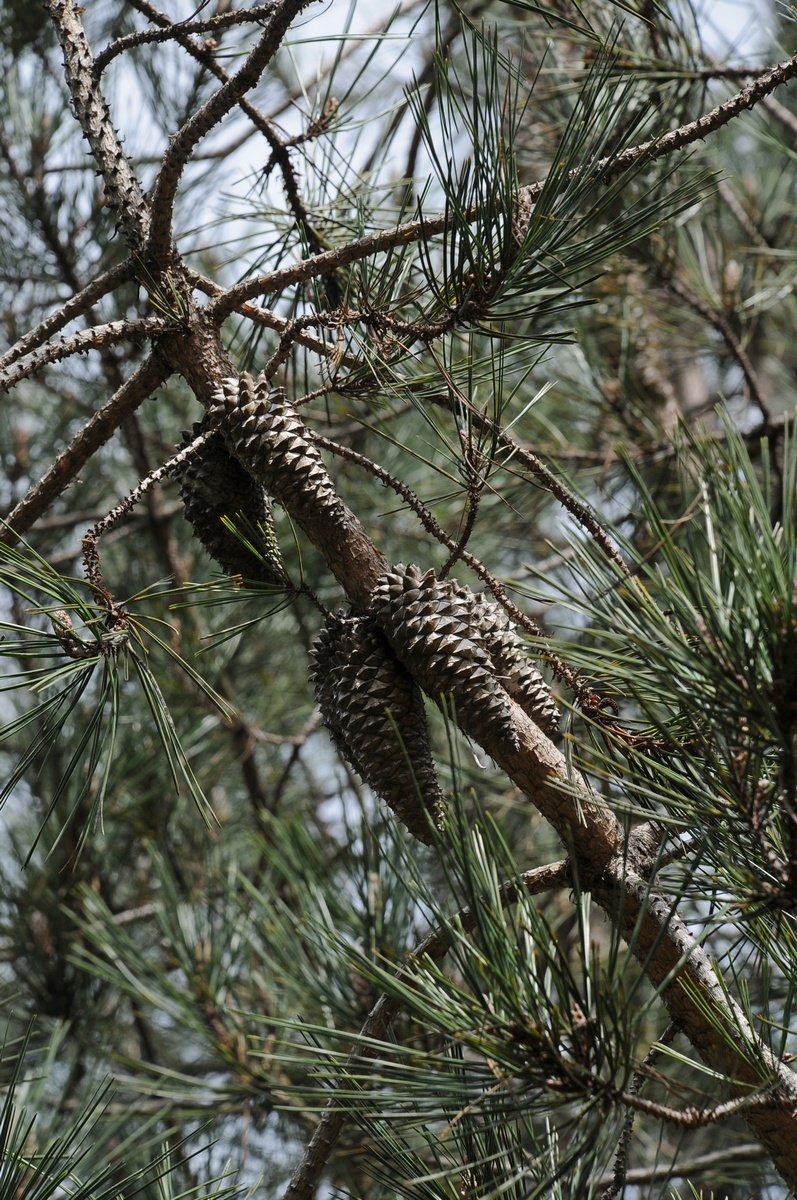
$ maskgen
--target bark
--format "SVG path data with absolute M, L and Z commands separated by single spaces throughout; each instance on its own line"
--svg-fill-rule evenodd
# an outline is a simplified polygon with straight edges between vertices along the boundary
M 140 185 L 125 154 L 113 125 L 107 104 L 94 77 L 93 60 L 80 19 L 81 10 L 69 0 L 49 0 L 47 7 L 53 20 L 64 54 L 65 77 L 69 86 L 75 112 L 104 181 L 109 204 L 116 210 L 127 241 L 131 248 L 140 249 L 143 245 L 149 225 L 148 207 Z

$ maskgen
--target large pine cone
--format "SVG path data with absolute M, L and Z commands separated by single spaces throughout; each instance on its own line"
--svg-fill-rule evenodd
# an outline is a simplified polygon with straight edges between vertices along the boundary
M 439 828 L 445 802 L 435 774 L 422 695 L 412 678 L 396 659 L 381 632 L 369 618 L 330 615 L 312 649 L 313 679 L 317 699 L 325 722 L 340 752 L 371 788 L 387 803 L 415 837 L 428 844 L 432 841 L 429 819 Z
M 209 420 L 218 425 L 229 450 L 270 494 L 284 502 L 291 498 L 312 495 L 315 503 L 321 506 L 330 505 L 342 509 L 329 475 L 317 449 L 309 439 L 304 425 L 293 406 L 287 400 L 283 389 L 270 390 L 266 381 L 260 378 L 255 382 L 247 372 L 225 380 L 221 389 L 215 393 L 208 414 Z
M 238 461 L 229 454 L 220 435 L 216 434 L 209 438 L 183 465 L 180 472 L 180 492 L 185 508 L 185 515 L 201 544 L 227 574 L 242 575 L 246 580 L 286 586 L 269 504 L 263 490 Z M 257 551 L 253 553 L 222 521 L 226 517 L 242 529 Z M 192 432 L 184 431 L 182 446 L 188 445 L 203 432 L 204 425 L 195 422 Z
M 473 622 L 480 631 L 500 683 L 525 712 L 546 734 L 551 735 L 558 729 L 559 714 L 547 683 L 528 656 L 525 647 L 504 610 L 482 593 L 475 593 L 463 585 L 456 585 L 469 604 Z
M 397 564 L 384 575 L 372 594 L 372 611 L 396 653 L 431 698 L 451 695 L 457 711 L 476 729 L 482 724 L 518 746 L 506 693 L 497 680 L 484 640 L 473 622 L 470 603 L 458 585 L 449 580 L 439 580 L 433 570 L 423 571 L 414 564 Z
M 438 579 L 433 569 L 423 572 L 419 566 L 398 564 L 387 572 L 373 592 L 372 611 L 399 658 L 405 663 L 426 692 L 435 699 L 451 695 L 456 709 L 474 730 L 489 729 L 519 746 L 507 697 L 511 696 L 545 732 L 552 732 L 557 723 L 557 713 L 543 679 L 524 654 L 521 642 L 500 608 L 455 581 Z

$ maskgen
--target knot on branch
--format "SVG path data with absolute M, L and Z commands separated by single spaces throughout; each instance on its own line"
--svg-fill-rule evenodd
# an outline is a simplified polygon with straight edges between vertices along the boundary
M 227 378 L 213 395 L 208 412 L 209 421 L 219 428 L 228 449 L 269 494 L 290 508 L 292 500 L 312 501 L 320 508 L 327 508 L 339 513 L 342 521 L 346 511 L 336 494 L 333 483 L 294 406 L 287 400 L 283 388 L 270 390 L 268 382 L 261 376 L 256 381 L 246 372 L 239 376 Z
M 180 472 L 180 493 L 184 506 L 184 513 L 200 543 L 226 574 L 239 575 L 248 580 L 284 587 L 286 583 L 285 571 L 278 545 L 269 502 L 261 486 L 225 448 L 221 435 L 217 433 L 198 447 L 186 461 Z M 205 424 L 196 422 L 191 432 L 184 431 L 182 446 L 189 445 L 202 434 Z M 233 523 L 240 528 L 238 534 L 230 527 Z
M 433 841 L 431 824 L 440 827 L 445 803 L 432 760 L 427 723 L 421 691 L 395 657 L 381 632 L 370 618 L 330 614 L 311 651 L 316 698 L 325 723 L 340 753 L 394 812 L 416 838 L 429 845 Z
M 521 643 L 503 612 L 480 594 L 452 580 L 438 578 L 433 569 L 425 572 L 416 565 L 397 564 L 386 573 L 374 590 L 371 610 L 399 658 L 404 662 L 426 692 L 435 699 L 451 695 L 456 709 L 474 731 L 483 729 L 508 740 L 517 749 L 519 745 L 508 697 L 512 697 L 547 734 L 555 729 L 559 719 L 547 685 L 526 656 Z

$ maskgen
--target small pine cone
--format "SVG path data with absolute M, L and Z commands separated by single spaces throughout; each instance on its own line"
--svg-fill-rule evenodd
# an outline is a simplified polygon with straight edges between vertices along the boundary
M 184 505 L 186 518 L 191 524 L 197 539 L 227 574 L 244 576 L 248 580 L 285 586 L 286 582 L 269 505 L 263 490 L 236 459 L 228 453 L 220 435 L 214 435 L 197 450 L 182 467 L 180 474 L 180 492 Z M 256 547 L 258 554 L 253 553 L 223 522 L 224 517 L 239 523 L 245 522 L 246 535 Z M 203 432 L 203 425 L 195 422 L 192 432 L 184 431 L 182 446 L 188 445 Z
M 432 840 L 428 817 L 440 828 L 444 800 L 434 771 L 421 692 L 391 651 L 379 629 L 369 618 L 330 615 L 312 649 L 313 681 L 322 716 L 340 752 L 369 785 L 399 817 L 414 836 L 428 845 Z
M 319 452 L 309 439 L 304 425 L 293 406 L 285 397 L 283 389 L 270 390 L 265 379 L 254 381 L 248 373 L 225 379 L 221 390 L 215 392 L 208 416 L 220 429 L 229 450 L 263 486 L 269 493 L 284 503 L 294 496 L 311 497 L 320 507 L 333 506 L 344 511 Z
M 468 596 L 474 623 L 480 630 L 497 675 L 504 688 L 534 722 L 548 735 L 555 733 L 559 723 L 559 714 L 547 683 L 529 658 L 522 640 L 517 634 L 504 610 L 488 599 L 484 593 L 474 593 L 462 585 L 458 585 L 462 594 Z
M 479 727 L 489 728 L 518 746 L 507 694 L 499 682 L 483 636 L 473 619 L 472 593 L 449 580 L 439 580 L 433 569 L 423 573 L 419 566 L 398 564 L 383 576 L 372 595 L 372 611 L 400 660 L 405 663 L 426 692 L 437 701 L 441 695 L 452 695 L 456 710 L 478 731 Z

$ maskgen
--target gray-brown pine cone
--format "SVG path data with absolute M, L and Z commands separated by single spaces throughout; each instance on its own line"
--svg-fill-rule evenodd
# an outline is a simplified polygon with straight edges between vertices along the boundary
M 480 630 L 500 683 L 533 721 L 548 735 L 555 733 L 559 723 L 559 714 L 547 683 L 529 658 L 522 640 L 515 631 L 505 611 L 483 593 L 475 593 L 463 585 L 457 585 L 470 609 L 474 626 Z
M 449 695 L 453 697 L 455 708 L 475 731 L 484 726 L 518 746 L 507 693 L 500 683 L 484 637 L 474 617 L 471 591 L 450 580 L 439 580 L 433 570 L 424 571 L 416 565 L 397 564 L 386 573 L 372 593 L 372 612 L 400 660 L 404 662 L 425 691 L 434 699 Z
M 285 585 L 269 504 L 263 490 L 238 461 L 229 454 L 220 435 L 214 435 L 200 447 L 182 467 L 180 473 L 180 493 L 184 504 L 185 514 L 201 544 L 225 572 L 258 582 Z M 245 534 L 256 547 L 263 560 L 251 551 L 223 522 L 224 517 L 239 523 L 246 518 Z M 192 432 L 184 431 L 182 446 L 188 445 L 203 432 L 204 425 L 195 422 Z
M 329 475 L 317 449 L 308 438 L 306 430 L 293 405 L 288 402 L 282 389 L 270 390 L 264 379 L 253 380 L 247 372 L 225 380 L 221 389 L 215 393 L 208 414 L 209 420 L 217 425 L 229 450 L 270 494 L 284 502 L 292 497 L 312 495 L 318 506 L 332 505 L 341 508 Z
M 439 827 L 445 802 L 433 766 L 422 693 L 395 657 L 380 631 L 369 618 L 337 615 L 329 616 L 311 651 L 315 691 L 325 724 L 342 755 L 418 839 L 428 844 L 432 841 L 429 818 Z

